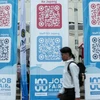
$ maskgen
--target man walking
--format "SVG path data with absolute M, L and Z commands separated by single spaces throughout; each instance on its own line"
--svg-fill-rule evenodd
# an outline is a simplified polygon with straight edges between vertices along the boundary
M 64 47 L 60 49 L 61 54 L 62 58 L 62 59 L 65 63 L 65 66 L 63 70 L 63 86 L 58 95 L 56 96 L 59 98 L 61 99 L 59 100 L 80 100 L 80 92 L 79 81 L 78 77 L 79 71 L 79 67 L 73 62 L 71 61 L 74 61 L 72 51 L 69 47 Z M 69 66 L 70 74 L 68 71 L 68 65 Z M 70 66 L 69 64 L 70 62 Z

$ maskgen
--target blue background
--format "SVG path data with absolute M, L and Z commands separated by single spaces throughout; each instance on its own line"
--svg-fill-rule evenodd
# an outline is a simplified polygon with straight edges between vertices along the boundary
M 34 100 L 32 99 L 37 100 L 58 100 L 57 95 L 60 89 L 61 89 L 60 87 L 57 91 L 53 91 L 51 92 L 50 93 L 49 88 L 47 88 L 47 91 L 44 91 L 45 93 L 46 92 L 48 95 L 46 96 L 35 96 L 35 92 L 38 92 L 36 91 L 35 90 L 35 86 L 37 86 L 35 83 L 35 78 L 39 79 L 39 78 L 43 79 L 43 78 L 47 80 L 48 83 L 46 84 L 47 83 L 43 83 L 45 87 L 46 85 L 48 87 L 48 86 L 49 82 L 52 82 L 52 79 L 56 79 L 54 78 L 61 79 L 62 77 L 62 75 L 31 75 L 31 78 L 30 76 L 31 84 L 30 82 L 31 86 L 30 94 L 31 94 L 30 100 Z M 41 93 L 42 91 L 38 91 Z M 42 83 L 38 83 L 40 84 Z M 59 84 L 59 83 L 58 82 L 58 84 Z M 42 86 L 43 85 L 41 85 L 41 86 Z M 51 89 L 51 88 L 50 87 L 50 89 Z M 56 89 L 57 89 L 57 88 L 56 87 Z
M 91 58 L 90 51 L 90 36 L 93 36 L 92 32 L 100 32 L 100 28 L 98 27 L 91 27 L 89 23 L 89 2 L 100 2 L 100 0 L 94 0 L 96 1 L 92 0 L 83 0 L 83 24 L 84 38 L 84 63 L 86 67 L 91 67 L 89 65 L 92 63 L 96 63 L 96 66 L 94 67 L 100 68 L 100 62 L 95 62 L 91 61 L 91 59 L 90 56 Z M 97 35 L 98 37 L 98 34 L 94 35 L 96 36 Z
M 0 0 L 0 4 L 4 3 L 2 4 L 4 4 L 8 3 L 12 5 L 12 15 L 11 13 L 12 17 L 12 23 L 11 28 L 4 29 L 0 29 L 0 37 L 1 35 L 2 34 L 8 34 L 9 37 L 11 37 L 11 58 L 10 62 L 6 63 L 0 63 L 0 68 L 2 68 L 6 66 L 12 66 L 16 63 L 17 59 L 17 25 L 18 11 L 18 0 Z

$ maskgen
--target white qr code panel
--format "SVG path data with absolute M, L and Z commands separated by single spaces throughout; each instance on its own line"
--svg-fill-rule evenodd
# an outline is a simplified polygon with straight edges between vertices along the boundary
M 0 28 L 11 28 L 12 16 L 12 5 L 10 4 L 0 4 Z
M 100 2 L 90 2 L 89 5 L 89 12 L 90 26 L 93 27 L 100 27 Z
M 0 37 L 0 63 L 5 62 L 10 62 L 10 58 L 11 54 L 10 56 L 11 52 L 11 38 L 9 37 Z
M 100 63 L 100 36 L 91 36 L 90 39 L 90 47 L 91 55 L 90 53 L 91 59 L 91 60 L 95 62 L 95 61 L 98 62 L 99 61 Z

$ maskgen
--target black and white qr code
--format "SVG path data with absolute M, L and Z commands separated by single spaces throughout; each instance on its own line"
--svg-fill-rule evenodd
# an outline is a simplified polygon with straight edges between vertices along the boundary
M 96 62 L 100 61 L 100 36 L 91 36 L 90 39 L 90 44 L 91 58 L 92 61 L 98 61 Z
M 9 37 L 0 37 L 0 62 L 9 62 L 10 60 L 11 46 L 11 38 Z

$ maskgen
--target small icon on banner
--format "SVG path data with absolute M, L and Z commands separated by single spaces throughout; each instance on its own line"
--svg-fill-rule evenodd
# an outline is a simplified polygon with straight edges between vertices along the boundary
M 24 39 L 25 35 L 25 29 L 22 29 L 21 31 L 21 35 Z

